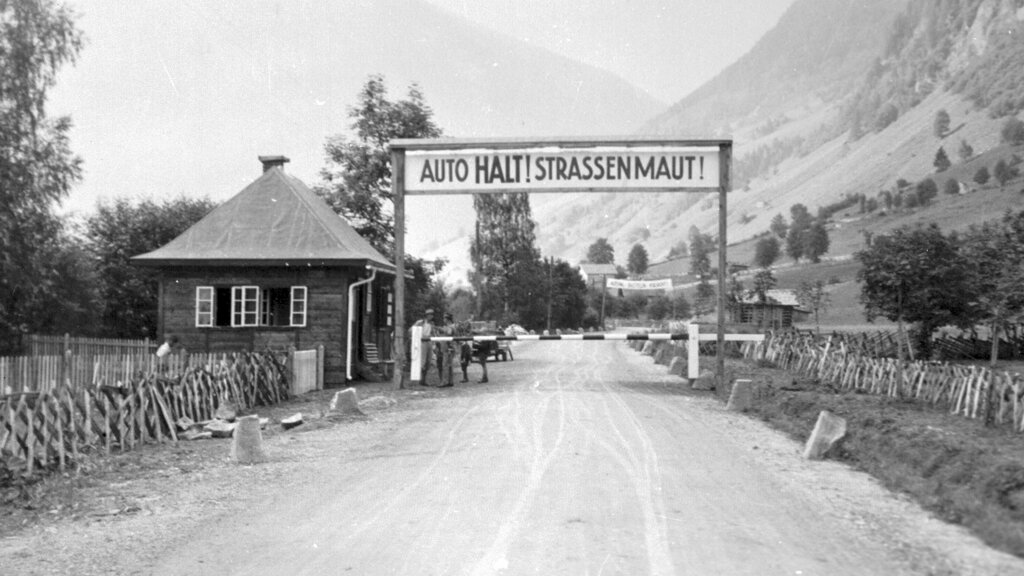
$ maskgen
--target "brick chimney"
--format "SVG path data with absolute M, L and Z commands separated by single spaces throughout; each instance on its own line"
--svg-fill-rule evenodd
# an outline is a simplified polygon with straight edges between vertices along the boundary
M 283 168 L 284 164 L 290 161 L 290 159 L 282 155 L 273 155 L 269 156 L 257 156 L 263 166 L 263 173 L 273 168 Z

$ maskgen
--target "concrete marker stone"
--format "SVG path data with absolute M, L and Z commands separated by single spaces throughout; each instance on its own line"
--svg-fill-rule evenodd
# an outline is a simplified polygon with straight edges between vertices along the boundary
M 669 373 L 673 375 L 682 376 L 686 376 L 688 369 L 688 363 L 686 358 L 682 356 L 675 356 L 669 364 Z
M 230 454 L 232 460 L 240 464 L 251 464 L 265 462 L 267 458 L 262 445 L 262 433 L 260 427 L 260 418 L 256 415 L 249 415 L 238 419 L 232 441 Z
M 744 412 L 752 408 L 753 400 L 753 384 L 751 380 L 747 379 L 737 379 L 733 384 L 728 402 L 726 408 L 727 410 L 734 411 Z
M 803 457 L 810 460 L 816 460 L 825 458 L 828 452 L 834 448 L 845 437 L 847 430 L 847 423 L 845 419 L 835 415 L 826 410 L 822 410 L 811 434 L 805 446 Z
M 330 413 L 350 415 L 364 415 L 358 405 L 358 399 L 356 390 L 350 387 L 344 390 L 337 392 L 332 399 L 328 409 Z

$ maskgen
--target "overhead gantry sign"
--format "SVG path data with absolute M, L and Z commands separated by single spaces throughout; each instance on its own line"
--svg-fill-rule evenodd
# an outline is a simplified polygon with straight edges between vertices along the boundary
M 396 303 L 395 314 L 397 331 L 395 337 L 396 385 L 400 386 L 405 363 L 404 304 L 404 275 L 405 195 L 508 193 L 652 192 L 719 192 L 718 373 L 722 375 L 724 367 L 724 347 L 726 243 L 726 194 L 730 189 L 732 140 L 696 140 L 657 138 L 589 138 L 585 139 L 401 139 L 391 142 L 395 228 Z

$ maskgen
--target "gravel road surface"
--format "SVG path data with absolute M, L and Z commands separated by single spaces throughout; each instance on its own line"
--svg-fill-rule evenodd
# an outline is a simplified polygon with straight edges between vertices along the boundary
M 680 381 L 621 343 L 561 342 L 532 344 L 517 351 L 515 362 L 492 365 L 492 386 L 456 392 L 384 436 L 365 453 L 318 468 L 315 480 L 292 494 L 284 484 L 279 498 L 265 507 L 234 518 L 213 537 L 192 542 L 166 556 L 156 573 L 397 574 L 894 574 L 967 569 L 954 560 L 913 553 L 914 544 L 901 542 L 903 522 L 930 524 L 929 517 L 879 488 L 866 477 L 835 464 L 802 462 L 798 446 L 742 416 L 726 413 L 712 400 L 679 393 Z M 1024 565 L 1008 558 L 1012 565 L 1024 573 Z
M 186 483 L 141 482 L 133 494 L 156 502 L 130 517 L 63 523 L 0 541 L 0 573 L 60 573 L 69 567 L 82 574 L 439 574 L 499 575 L 540 574 L 851 575 L 874 574 L 1024 574 L 1024 561 L 989 549 L 961 529 L 939 522 L 902 496 L 892 495 L 867 476 L 836 462 L 807 462 L 800 458 L 801 445 L 748 417 L 726 411 L 718 400 L 685 389 L 679 379 L 622 343 L 601 342 L 516 343 L 515 361 L 490 364 L 490 383 L 399 393 L 399 404 L 368 413 L 368 419 L 342 422 L 315 431 L 275 434 L 264 443 L 272 462 L 249 467 L 222 462 Z

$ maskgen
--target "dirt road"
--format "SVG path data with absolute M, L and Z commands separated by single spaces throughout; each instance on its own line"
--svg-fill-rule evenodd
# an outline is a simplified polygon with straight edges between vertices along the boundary
M 748 417 L 727 412 L 717 400 L 685 389 L 677 378 L 622 343 L 598 342 L 518 343 L 513 362 L 490 364 L 491 384 L 392 393 L 389 402 L 366 405 L 369 418 L 269 434 L 265 443 L 270 463 L 240 467 L 227 461 L 227 440 L 152 447 L 112 458 L 113 482 L 97 482 L 73 495 L 74 512 L 48 511 L 29 528 L 0 536 L 0 574 L 458 574 L 481 575 L 558 574 L 802 574 L 1024 574 L 1023 561 L 987 548 L 964 531 L 935 520 L 902 497 L 891 495 L 865 475 L 834 462 L 806 462 L 799 457 L 801 446 Z M 116 474 L 141 461 L 139 474 Z
M 716 401 L 681 392 L 679 381 L 621 343 L 521 343 L 514 362 L 492 365 L 490 386 L 472 385 L 430 398 L 414 417 L 377 422 L 370 446 L 345 446 L 345 428 L 322 432 L 325 441 L 336 440 L 338 455 L 302 471 L 309 476 L 278 484 L 275 496 L 265 505 L 229 518 L 205 536 L 165 552 L 154 573 L 279 574 L 784 574 L 1024 573 L 1024 562 L 992 552 L 961 532 L 931 519 L 910 504 L 885 492 L 866 477 L 833 463 L 808 463 L 799 459 L 799 446 L 743 416 L 726 413 Z

